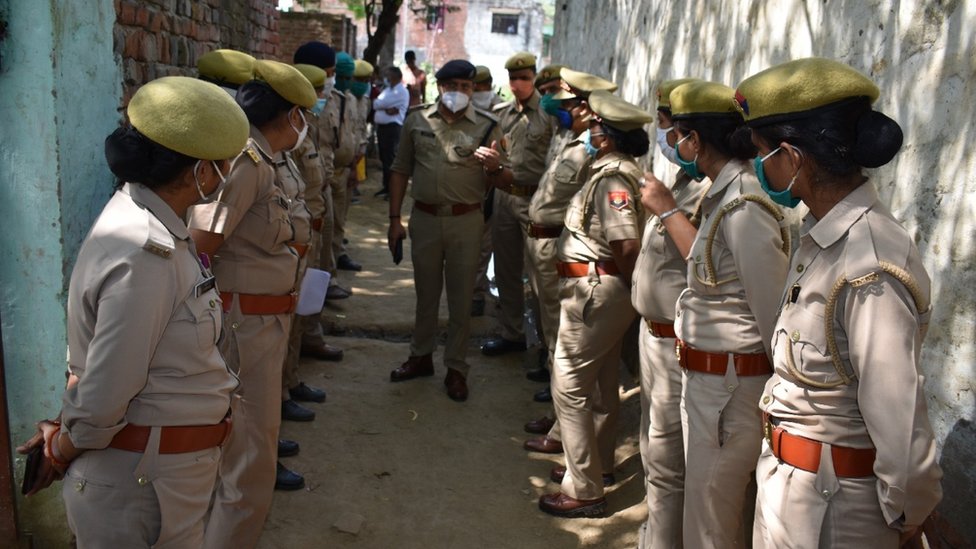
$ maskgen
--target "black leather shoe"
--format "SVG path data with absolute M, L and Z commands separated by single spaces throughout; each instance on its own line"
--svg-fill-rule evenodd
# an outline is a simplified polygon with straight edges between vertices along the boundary
M 431 354 L 416 356 L 411 356 L 399 367 L 391 371 L 390 378 L 391 382 L 397 382 L 404 381 L 424 376 L 432 376 L 434 372 Z
M 551 378 L 549 370 L 542 368 L 538 368 L 531 370 L 526 373 L 526 378 L 531 381 L 538 382 L 549 382 Z
M 381 198 L 388 197 L 389 193 L 387 189 L 381 189 L 372 195 L 375 197 Z
M 497 356 L 509 353 L 525 351 L 527 347 L 525 341 L 513 341 L 498 337 L 489 340 L 484 343 L 481 348 L 482 354 L 486 356 Z
M 315 418 L 315 412 L 300 405 L 293 400 L 289 399 L 282 402 L 282 420 L 305 422 L 313 421 Z
M 479 317 L 484 316 L 485 310 L 485 300 L 473 300 L 471 308 L 471 317 Z
M 547 387 L 536 392 L 533 396 L 533 400 L 537 402 L 551 402 L 552 400 L 551 390 Z
M 300 348 L 300 356 L 325 361 L 341 361 L 343 358 L 343 350 L 337 347 L 328 344 L 321 340 L 320 342 L 311 344 L 302 344 Z
M 524 426 L 524 430 L 528 433 L 537 434 L 547 434 L 552 428 L 555 423 L 554 419 L 545 416 L 541 418 L 527 422 Z
M 448 397 L 457 402 L 462 402 L 468 399 L 468 389 L 464 375 L 456 370 L 448 368 L 444 383 L 446 385 Z
M 277 454 L 279 458 L 284 457 L 291 457 L 297 455 L 300 450 L 300 446 L 298 442 L 289 440 L 279 439 L 277 445 Z
M 566 474 L 566 466 L 554 466 L 551 470 L 550 475 L 550 479 L 557 484 L 561 484 Z M 602 478 L 603 486 L 607 487 L 611 486 L 616 483 L 614 473 L 603 473 Z
M 362 265 L 357 262 L 353 260 L 347 255 L 342 255 L 337 259 L 336 264 L 337 268 L 341 270 L 356 271 L 362 271 Z
M 326 296 L 327 300 L 337 300 L 346 299 L 353 295 L 351 291 L 341 287 L 337 285 L 332 285 L 328 288 Z
M 326 393 L 324 390 L 308 386 L 303 381 L 297 386 L 288 390 L 289 394 L 292 400 L 297 401 L 322 403 L 326 401 Z
M 278 461 L 277 466 L 275 486 L 274 490 L 291 491 L 298 490 L 303 488 L 305 484 L 303 476 L 295 472 L 288 469 Z

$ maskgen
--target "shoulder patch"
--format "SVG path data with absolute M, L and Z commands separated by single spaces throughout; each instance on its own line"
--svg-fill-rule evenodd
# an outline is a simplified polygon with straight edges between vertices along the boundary
M 513 101 L 505 101 L 491 106 L 491 111 L 500 111 L 505 109 L 509 107 L 513 104 Z
M 630 203 L 630 199 L 629 194 L 625 191 L 610 191 L 608 194 L 608 201 L 610 206 L 615 210 L 622 211 L 628 207 Z

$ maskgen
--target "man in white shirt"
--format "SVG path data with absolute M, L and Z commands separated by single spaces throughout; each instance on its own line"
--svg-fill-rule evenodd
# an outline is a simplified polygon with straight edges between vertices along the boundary
M 409 102 L 409 92 L 402 83 L 402 71 L 396 67 L 390 67 L 385 70 L 385 88 L 373 102 L 374 116 L 379 153 L 383 171 L 382 188 L 374 196 L 388 197 L 391 169 L 399 144 L 401 131 Z

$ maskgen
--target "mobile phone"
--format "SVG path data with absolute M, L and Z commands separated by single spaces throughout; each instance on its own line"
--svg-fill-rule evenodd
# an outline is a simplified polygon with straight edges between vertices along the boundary
M 22 495 L 28 494 L 33 488 L 37 481 L 37 477 L 41 468 L 41 463 L 44 458 L 43 453 L 43 444 L 31 449 L 26 457 L 24 475 L 21 490 Z
M 402 260 L 403 256 L 403 238 L 399 238 L 396 243 L 393 254 L 393 260 L 395 264 L 399 265 Z

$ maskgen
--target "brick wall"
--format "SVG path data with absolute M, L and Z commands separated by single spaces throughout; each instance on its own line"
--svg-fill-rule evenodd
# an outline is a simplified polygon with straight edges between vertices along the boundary
M 247 52 L 259 58 L 277 58 L 279 45 L 277 0 L 115 0 L 116 22 L 114 30 L 114 51 L 122 67 L 123 81 L 122 105 L 126 104 L 131 96 L 139 86 L 158 77 L 174 75 L 196 75 L 196 63 L 199 56 L 214 49 L 229 48 Z
M 465 29 L 469 8 L 466 2 L 452 2 L 451 7 L 458 10 L 444 13 L 443 30 L 431 30 L 427 28 L 427 22 L 422 11 L 419 16 L 407 10 L 407 22 L 406 49 L 416 51 L 418 63 L 429 62 L 435 71 L 448 61 L 454 59 L 470 59 L 465 43 Z M 401 15 L 400 29 L 405 24 Z
M 351 19 L 341 14 L 332 13 L 282 12 L 280 16 L 280 37 L 279 60 L 290 63 L 294 52 L 301 44 L 313 40 L 320 41 L 330 45 L 338 51 L 346 51 L 354 55 L 356 36 L 356 27 Z

